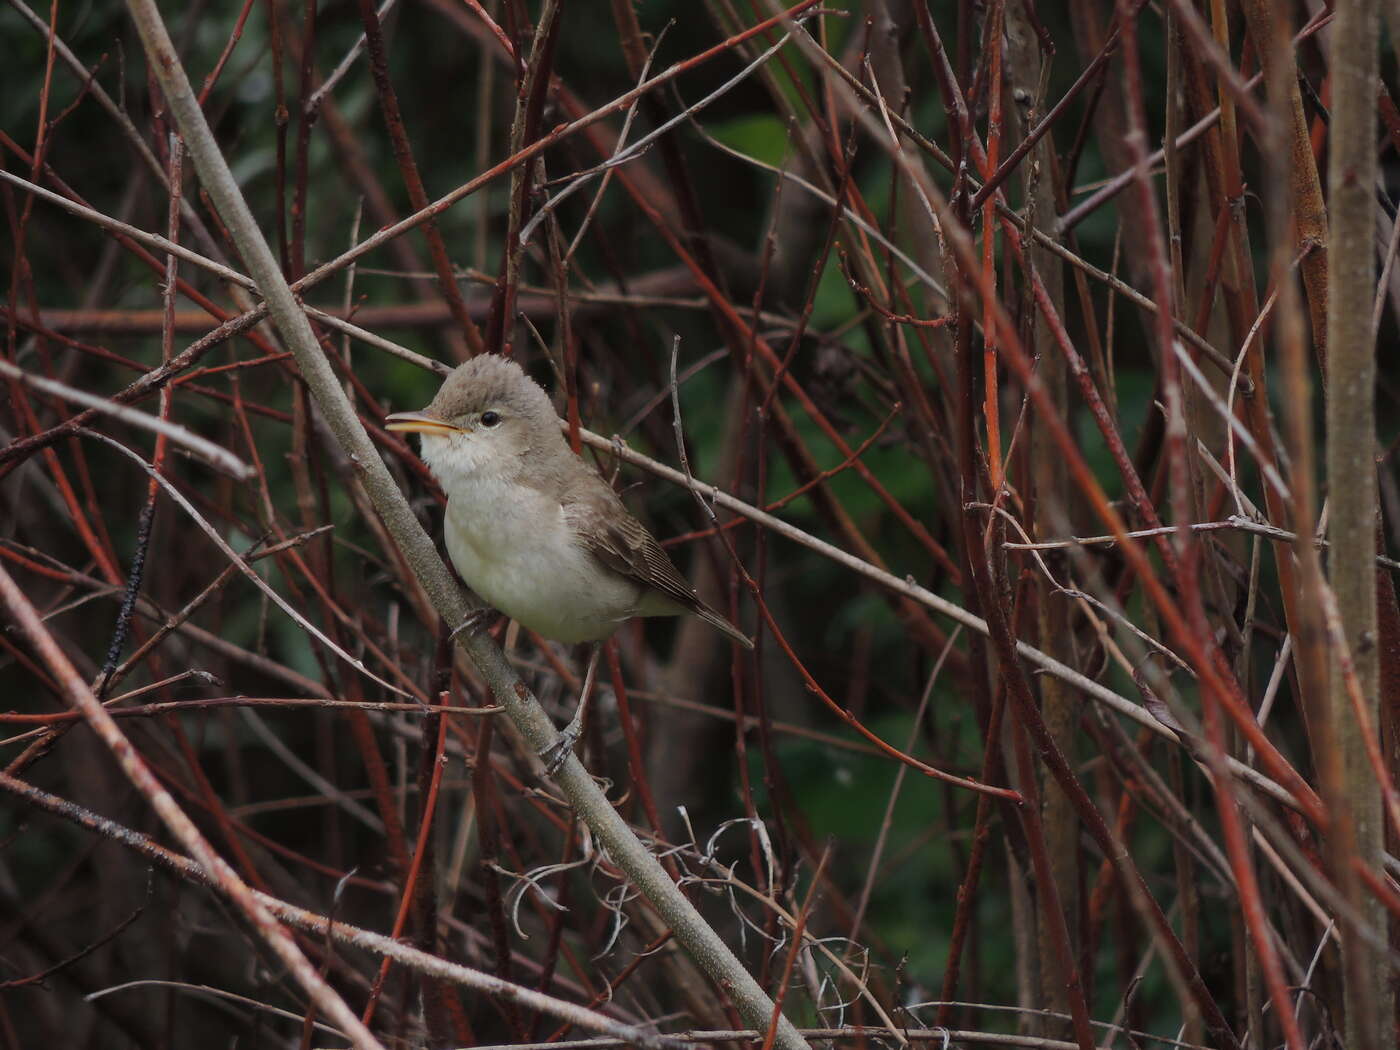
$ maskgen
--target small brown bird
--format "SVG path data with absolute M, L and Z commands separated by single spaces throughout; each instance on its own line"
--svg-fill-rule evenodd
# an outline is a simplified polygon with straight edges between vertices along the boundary
M 387 429 L 419 433 L 422 457 L 447 494 L 446 547 L 459 574 L 482 599 L 531 630 L 563 642 L 598 642 L 612 635 L 625 620 L 635 616 L 697 615 L 748 649 L 753 642 L 699 598 L 646 527 L 629 513 L 619 497 L 591 466 L 569 448 L 548 395 L 512 359 L 483 354 L 453 370 L 424 411 L 390 414 Z
M 695 614 L 750 650 L 753 642 L 695 594 L 651 533 L 628 511 L 611 487 L 568 446 L 548 395 L 511 359 L 487 354 L 456 367 L 424 411 L 389 414 L 387 429 L 419 433 L 422 457 L 448 495 L 445 528 L 446 548 L 459 574 L 482 599 L 526 627 L 554 640 L 593 644 L 576 713 L 557 743 L 544 754 L 551 776 L 570 753 L 579 733 L 594 677 L 600 643 L 630 617 Z

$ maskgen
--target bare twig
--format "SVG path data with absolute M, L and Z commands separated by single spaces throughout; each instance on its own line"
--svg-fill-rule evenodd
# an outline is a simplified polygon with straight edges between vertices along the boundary
M 413 572 L 444 619 L 454 626 L 465 621 L 467 609 L 461 594 L 361 426 L 265 241 L 194 99 L 167 32 L 152 0 L 130 0 L 129 5 L 151 59 L 150 65 L 170 105 L 205 188 L 210 193 L 266 299 L 273 318 L 334 435 Z M 664 916 L 679 939 L 703 967 L 729 990 L 740 1010 L 755 1025 L 768 1023 L 772 1002 L 665 873 L 650 852 L 638 841 L 576 757 L 569 755 L 554 777 L 596 836 Z M 535 753 L 544 753 L 559 737 L 550 719 L 507 663 L 496 644 L 484 635 L 466 631 L 458 639 Z M 786 1050 L 799 1050 L 807 1045 L 785 1019 L 780 1023 L 779 1044 Z M 539 149 L 555 135 L 539 139 L 532 148 Z

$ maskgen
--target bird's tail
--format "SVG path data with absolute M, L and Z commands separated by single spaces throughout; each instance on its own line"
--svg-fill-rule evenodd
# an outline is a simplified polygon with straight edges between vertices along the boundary
M 748 650 L 754 650 L 754 642 L 726 618 L 703 603 L 698 602 L 694 612 L 701 618 L 725 634 Z

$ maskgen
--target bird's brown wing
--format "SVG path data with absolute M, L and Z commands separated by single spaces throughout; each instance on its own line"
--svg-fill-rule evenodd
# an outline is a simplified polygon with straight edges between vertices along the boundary
M 702 604 L 653 535 L 618 502 L 603 513 L 603 509 L 588 501 L 565 505 L 565 513 L 574 523 L 585 549 L 610 569 L 661 593 L 686 609 L 696 609 Z
M 597 478 L 597 488 L 571 493 L 573 499 L 565 498 L 563 509 L 580 538 L 580 542 L 600 563 L 673 601 L 683 609 L 694 613 L 748 648 L 754 647 L 751 640 L 701 600 L 648 529 L 627 511 L 621 501 L 601 478 Z

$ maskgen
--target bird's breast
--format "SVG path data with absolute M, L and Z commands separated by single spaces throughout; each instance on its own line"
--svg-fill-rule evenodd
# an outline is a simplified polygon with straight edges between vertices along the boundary
M 480 597 L 528 628 L 556 640 L 568 642 L 591 641 L 609 636 L 623 620 L 635 614 L 641 597 L 641 587 L 606 568 L 581 547 L 557 499 L 527 487 L 503 481 L 480 480 L 451 493 L 446 516 L 446 547 L 457 571 Z

